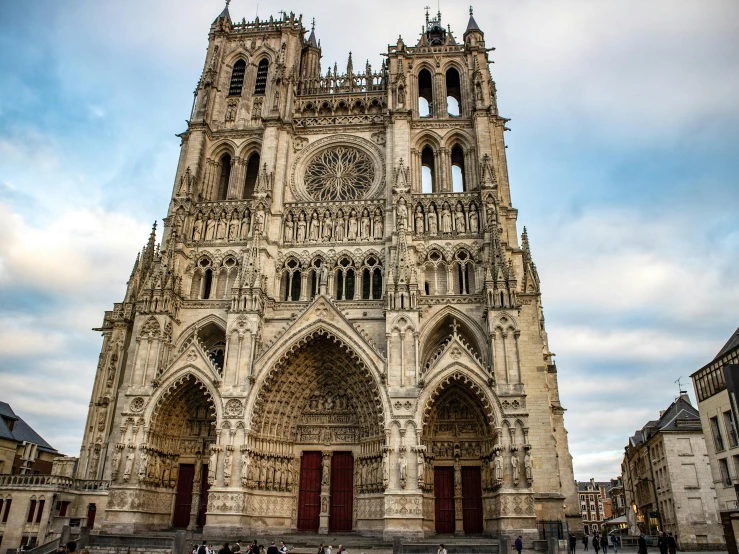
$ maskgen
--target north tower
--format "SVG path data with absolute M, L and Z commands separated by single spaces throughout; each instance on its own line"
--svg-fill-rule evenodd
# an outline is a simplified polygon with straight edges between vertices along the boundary
M 507 172 L 504 141 L 506 119 L 500 116 L 484 36 L 471 14 L 461 41 L 437 17 L 428 16 L 417 44 L 392 43 L 381 68 L 355 67 L 350 54 L 346 70 L 321 69 L 321 45 L 293 14 L 262 21 L 232 21 L 227 6 L 211 25 L 207 55 L 182 146 L 160 247 L 153 234 L 135 263 L 124 301 L 104 315 L 102 348 L 77 476 L 111 481 L 101 524 L 109 531 L 204 527 L 206 532 L 228 534 L 237 529 L 343 531 L 412 536 L 446 533 L 524 534 L 535 539 L 538 520 L 580 520 L 555 367 L 547 342 L 538 279 L 525 230 L 519 243 Z

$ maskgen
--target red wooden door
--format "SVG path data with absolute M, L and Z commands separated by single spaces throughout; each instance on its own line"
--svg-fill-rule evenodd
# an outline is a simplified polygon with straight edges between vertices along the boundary
M 354 464 L 352 452 L 334 452 L 331 461 L 331 476 L 329 529 L 331 532 L 352 531 L 353 501 L 353 476 Z
M 192 493 L 194 477 L 194 464 L 180 464 L 177 485 L 177 489 L 173 519 L 173 527 L 178 528 L 188 528 L 190 517 L 190 512 L 192 505 Z
M 201 483 L 201 491 L 199 499 L 198 513 L 196 522 L 196 526 L 200 528 L 204 527 L 206 521 L 208 498 L 210 485 L 208 482 L 208 464 L 202 464 Z
M 480 467 L 462 467 L 462 485 L 463 527 L 465 534 L 479 534 L 483 533 L 483 514 L 482 505 L 481 474 Z
M 434 468 L 435 512 L 435 531 L 440 534 L 454 533 L 455 527 L 454 488 L 454 468 L 450 466 Z
M 321 452 L 315 451 L 307 451 L 302 454 L 301 462 L 299 495 L 298 518 L 298 530 L 317 531 L 319 526 L 320 508 L 321 476 Z
M 95 520 L 96 512 L 96 504 L 89 504 L 87 512 L 87 529 L 93 529 Z M 38 520 L 41 518 L 37 518 L 37 522 Z

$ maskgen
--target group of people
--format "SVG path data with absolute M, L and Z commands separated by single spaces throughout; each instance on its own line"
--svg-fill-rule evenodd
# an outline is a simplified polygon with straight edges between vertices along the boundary
M 608 550 L 609 542 L 608 536 L 604 534 L 601 535 L 596 533 L 591 538 L 586 534 L 581 538 L 585 552 L 588 551 L 590 543 L 592 544 L 594 551 L 598 554 L 601 549 L 603 550 L 603 554 L 607 554 Z M 577 539 L 573 533 L 570 533 L 569 538 L 569 548 L 571 554 L 575 554 L 577 543 Z M 619 538 L 615 535 L 610 535 L 610 544 L 615 554 L 617 554 L 619 545 Z
M 266 548 L 255 540 L 243 550 L 239 542 L 232 544 L 228 542 L 224 542 L 219 550 L 215 550 L 212 543 L 208 544 L 208 542 L 204 540 L 201 545 L 193 545 L 192 554 L 233 554 L 237 553 L 250 554 L 287 554 L 291 549 L 281 540 L 278 547 L 273 540 Z M 316 554 L 333 554 L 333 547 L 321 543 Z M 340 544 L 335 554 L 343 554 L 347 552 Z
M 658 536 L 657 546 L 661 554 L 675 554 L 677 545 L 676 546 L 676 541 L 672 534 L 673 533 L 661 532 Z M 639 543 L 639 554 L 646 554 L 646 545 L 645 543 L 643 552 L 641 548 L 641 543 Z M 641 536 L 640 539 L 644 539 Z

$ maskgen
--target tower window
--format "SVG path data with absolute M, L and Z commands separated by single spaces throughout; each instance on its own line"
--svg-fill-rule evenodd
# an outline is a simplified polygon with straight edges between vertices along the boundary
M 422 193 L 431 193 L 436 191 L 435 174 L 435 166 L 434 153 L 430 146 L 426 146 L 422 151 L 421 157 L 422 165 Z
M 263 58 L 258 65 L 255 85 L 254 94 L 257 95 L 261 95 L 265 94 L 266 88 L 268 70 L 269 62 L 266 58 Z
M 234 64 L 229 89 L 229 96 L 241 96 L 243 87 L 246 63 L 242 58 Z
M 213 278 L 213 274 L 212 269 L 208 268 L 205 273 L 202 299 L 209 299 L 211 295 Z
M 451 153 L 452 171 L 452 178 L 453 192 L 465 192 L 467 189 L 465 180 L 464 161 L 464 152 L 459 145 L 455 145 L 452 149 Z
M 225 200 L 227 196 L 229 181 L 230 181 L 231 167 L 231 156 L 228 154 L 224 154 L 221 158 L 220 164 L 221 166 L 221 170 L 217 200 Z
M 447 111 L 450 116 L 457 116 L 461 115 L 461 90 L 459 74 L 455 68 L 450 68 L 446 73 L 446 89 Z
M 418 92 L 419 96 L 418 101 L 418 112 L 420 117 L 431 117 L 433 114 L 433 95 L 432 78 L 431 74 L 427 69 L 423 69 L 419 74 L 418 79 Z
M 253 197 L 254 192 L 258 176 L 260 163 L 260 157 L 258 153 L 254 153 L 249 158 L 247 165 L 245 183 L 243 194 L 243 199 L 248 199 Z

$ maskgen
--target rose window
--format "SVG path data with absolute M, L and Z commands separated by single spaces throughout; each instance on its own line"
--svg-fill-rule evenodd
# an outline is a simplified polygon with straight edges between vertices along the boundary
M 373 183 L 375 175 L 375 171 L 372 161 L 368 155 L 357 149 L 349 147 L 338 147 L 319 153 L 309 162 L 304 174 L 304 182 L 307 192 L 317 201 L 354 200 L 362 198 L 369 190 Z

